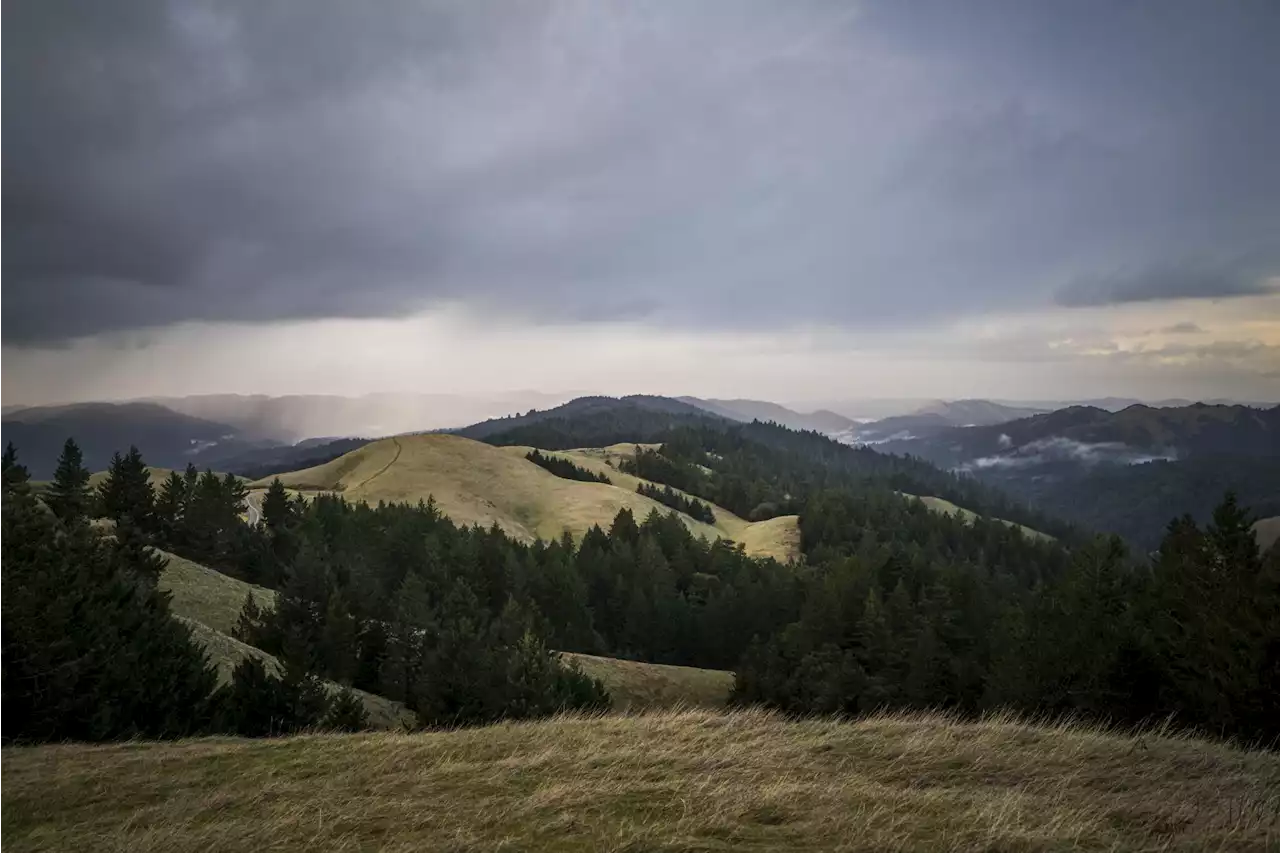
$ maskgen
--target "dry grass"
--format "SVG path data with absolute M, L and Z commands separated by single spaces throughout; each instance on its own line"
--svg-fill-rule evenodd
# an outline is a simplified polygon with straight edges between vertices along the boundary
M 772 557 L 783 562 L 799 558 L 800 552 L 800 535 L 797 515 L 781 516 L 761 522 L 749 522 L 714 504 L 710 504 L 717 521 L 713 527 L 682 515 L 686 525 L 697 534 L 710 538 L 721 537 L 741 543 L 747 552 L 754 555 Z M 638 484 L 651 482 L 616 470 L 618 465 L 624 459 L 634 458 L 637 446 L 652 450 L 661 446 L 656 444 L 617 444 L 602 448 L 585 448 L 563 451 L 540 451 L 546 454 L 561 456 L 586 469 L 607 475 L 616 486 L 634 494 Z M 523 458 L 532 448 L 527 447 L 508 447 L 502 449 Z M 669 508 L 659 505 L 661 512 L 669 512 Z
M 259 608 L 271 609 L 275 607 L 276 593 L 272 590 L 245 582 L 167 552 L 160 551 L 169 562 L 160 578 L 159 587 L 171 593 L 171 608 L 177 614 L 200 622 L 216 631 L 229 634 L 235 626 L 247 596 L 251 594 Z
M 279 476 L 285 486 L 298 490 L 339 492 L 350 500 L 415 502 L 433 497 L 443 513 L 460 524 L 500 525 L 508 534 L 526 541 L 558 538 L 566 529 L 578 539 L 595 523 L 606 528 L 621 509 L 628 508 L 641 520 L 653 509 L 668 513 L 668 508 L 634 491 L 640 481 L 608 466 L 607 461 L 634 449 L 634 444 L 599 450 L 556 452 L 590 468 L 607 472 L 614 485 L 562 479 L 523 458 L 530 448 L 492 446 L 454 435 L 432 434 L 394 437 L 374 442 L 320 466 Z M 715 506 L 716 524 L 711 526 L 682 515 L 683 522 L 696 535 L 711 539 L 725 537 L 742 543 L 751 553 L 789 559 L 798 556 L 798 527 L 794 516 L 754 525 Z
M 572 653 L 561 653 L 565 659 L 578 663 L 585 673 L 603 682 L 610 695 L 614 710 L 629 710 L 684 707 L 724 708 L 735 680 L 732 672 L 691 667 L 655 664 Z
M 951 502 L 941 498 L 930 496 L 919 496 L 906 493 L 898 493 L 905 497 L 912 498 L 920 501 L 929 509 L 940 514 L 955 515 L 965 521 L 970 523 L 981 515 L 961 507 Z M 994 520 L 1012 527 L 1019 528 L 1025 536 L 1048 541 L 1055 541 L 1054 537 L 1026 526 L 1002 519 L 994 519 Z
M 1254 530 L 1260 549 L 1265 551 L 1280 539 L 1280 515 L 1267 518 L 1259 519 L 1254 525 Z
M 568 718 L 417 735 L 316 735 L 269 741 L 222 739 L 101 746 L 58 745 L 4 750 L 3 841 L 5 851 L 223 851 L 383 850 L 392 851 L 728 851 L 732 850 L 947 851 L 1135 851 L 1268 850 L 1280 843 L 1280 756 L 1204 742 L 1148 735 L 1139 740 L 1081 728 L 1029 726 L 1005 720 L 965 724 L 930 715 L 881 717 L 858 722 L 790 721 L 762 712 L 687 711 L 632 717 Z

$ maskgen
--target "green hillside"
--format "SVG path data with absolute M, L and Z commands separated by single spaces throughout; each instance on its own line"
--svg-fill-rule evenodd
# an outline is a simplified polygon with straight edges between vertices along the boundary
M 766 712 L 690 711 L 639 716 L 573 717 L 422 734 L 313 735 L 270 740 L 216 739 L 92 746 L 60 745 L 5 749 L 3 846 L 10 853 L 71 850 L 174 851 L 446 850 L 451 851 L 866 851 L 1175 851 L 1271 849 L 1280 834 L 1280 754 L 1249 752 L 1224 744 L 1149 734 L 1136 738 L 1086 728 L 1033 726 L 1002 719 L 963 723 L 932 715 L 876 716 L 851 723 L 826 718 L 797 721 Z

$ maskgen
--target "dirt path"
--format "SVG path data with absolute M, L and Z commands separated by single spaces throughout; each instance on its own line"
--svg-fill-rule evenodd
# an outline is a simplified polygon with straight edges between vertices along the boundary
M 396 446 L 395 454 L 389 462 L 379 470 L 352 488 L 357 489 L 362 488 L 391 468 L 398 460 L 403 449 L 397 438 L 393 437 L 392 440 Z

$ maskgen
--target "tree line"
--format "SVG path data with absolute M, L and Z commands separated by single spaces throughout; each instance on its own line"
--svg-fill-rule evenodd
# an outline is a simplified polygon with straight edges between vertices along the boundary
M 594 472 L 576 464 L 569 459 L 551 454 L 544 454 L 535 448 L 525 456 L 525 458 L 561 478 L 587 482 L 612 483 L 606 474 Z
M 675 490 L 670 485 L 659 486 L 647 483 L 640 483 L 637 487 L 638 493 L 705 523 L 715 525 L 715 514 L 709 505 L 697 499 L 688 497 Z

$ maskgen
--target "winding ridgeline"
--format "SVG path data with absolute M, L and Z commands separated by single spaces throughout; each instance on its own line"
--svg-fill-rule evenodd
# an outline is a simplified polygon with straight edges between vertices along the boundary
M 518 834 L 538 850 L 619 846 L 735 848 L 825 847 L 832 826 L 856 849 L 972 849 L 1073 844 L 1114 849 L 1160 846 L 1261 848 L 1275 838 L 1277 758 L 1245 749 L 1280 738 L 1280 549 L 1260 553 L 1249 511 L 1224 495 L 1207 526 L 1179 517 L 1150 557 L 1029 510 L 992 488 L 916 459 L 886 455 L 772 424 L 732 422 L 663 398 L 591 401 L 462 432 L 384 438 L 310 468 L 253 481 L 215 472 L 148 470 L 139 452 L 118 455 L 93 485 L 73 440 L 66 443 L 51 483 L 32 484 L 13 447 L 4 454 L 4 707 L 6 762 L 4 843 L 23 850 L 164 839 L 173 847 L 301 849 L 318 838 L 359 846 L 465 843 L 481 849 Z M 111 749 L 27 746 L 47 741 L 170 740 L 216 733 L 277 738 L 268 745 L 222 740 Z M 685 698 L 706 710 L 635 717 L 554 717 L 561 712 L 673 704 Z M 168 773 L 166 806 L 143 809 L 151 772 Z M 377 727 L 441 733 L 288 736 L 315 729 L 344 732 Z M 1138 738 L 1087 728 L 1089 722 L 1163 728 Z M 1186 730 L 1234 738 L 1234 746 L 1185 739 Z M 230 806 L 207 820 L 192 811 L 211 799 Z M 272 795 L 248 783 L 272 766 Z M 435 816 L 406 817 L 420 796 Z M 1212 805 L 1224 790 L 1236 805 L 1230 814 Z

